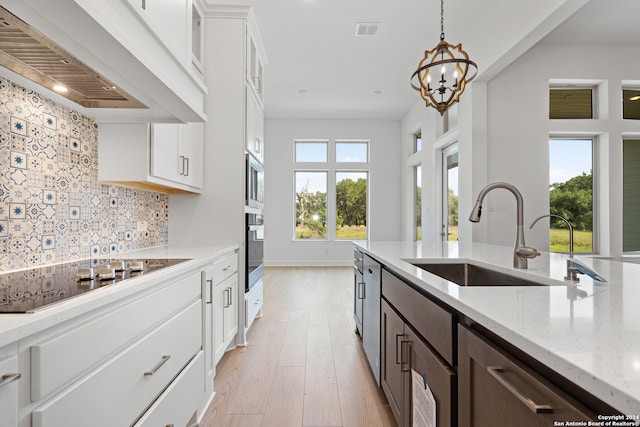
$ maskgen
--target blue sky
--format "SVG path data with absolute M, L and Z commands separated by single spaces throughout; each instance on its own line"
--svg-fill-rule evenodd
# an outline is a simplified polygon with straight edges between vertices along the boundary
M 583 172 L 588 173 L 592 168 L 592 140 L 555 140 L 551 139 L 549 142 L 549 183 L 564 182 L 573 177 L 581 175 Z

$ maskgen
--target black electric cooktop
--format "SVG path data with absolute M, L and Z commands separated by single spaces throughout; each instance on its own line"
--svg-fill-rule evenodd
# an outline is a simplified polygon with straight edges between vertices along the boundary
M 82 260 L 61 264 L 42 267 L 9 273 L 0 274 L 0 313 L 32 313 L 49 305 L 107 286 L 111 286 L 130 278 L 151 274 L 165 268 L 189 260 L 187 259 L 157 259 L 100 259 Z M 105 273 L 102 277 L 96 274 L 106 268 L 115 266 L 116 271 L 111 275 Z M 93 268 L 94 278 L 90 279 L 87 273 L 88 268 Z

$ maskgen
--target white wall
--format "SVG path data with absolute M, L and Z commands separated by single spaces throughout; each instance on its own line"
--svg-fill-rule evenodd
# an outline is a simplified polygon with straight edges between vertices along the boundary
M 294 241 L 293 234 L 295 211 L 293 141 L 303 139 L 317 139 L 333 141 L 337 139 L 370 140 L 369 197 L 369 221 L 368 226 L 371 240 L 399 240 L 401 219 L 401 177 L 400 166 L 401 162 L 400 121 L 362 120 L 274 120 L 265 121 L 265 262 L 267 266 L 324 265 L 351 265 L 353 244 L 349 241 Z
M 446 138 L 458 140 L 460 161 L 460 239 L 513 246 L 515 238 L 516 203 L 512 193 L 499 189 L 490 193 L 485 200 L 482 221 L 478 224 L 471 224 L 466 219 L 479 192 L 487 183 L 504 181 L 514 184 L 523 194 L 525 205 L 525 233 L 528 244 L 542 250 L 548 250 L 548 232 L 543 223 L 531 230 L 527 227 L 537 216 L 548 213 L 549 192 L 548 140 L 550 135 L 598 136 L 597 166 L 598 198 L 596 205 L 599 226 L 596 231 L 599 241 L 599 252 L 604 255 L 620 255 L 622 249 L 621 138 L 640 136 L 640 122 L 621 119 L 621 90 L 623 84 L 640 83 L 640 46 L 547 45 L 539 43 L 487 83 L 478 81 L 470 85 L 459 106 L 459 126 L 454 135 L 422 143 L 426 150 L 421 156 L 421 161 L 435 165 L 431 173 L 423 167 L 423 201 L 430 200 L 435 207 L 438 184 L 437 148 Z M 594 120 L 548 120 L 548 89 L 550 79 L 600 81 L 599 117 Z M 421 100 L 402 120 L 403 147 L 409 144 L 408 135 L 416 130 L 416 123 L 423 125 L 423 139 L 430 134 L 426 129 L 434 126 L 434 112 L 425 108 Z M 417 161 L 406 150 L 403 154 L 403 217 L 405 222 L 412 218 L 412 196 L 407 190 L 410 186 L 410 163 Z M 437 238 L 438 217 L 431 214 L 432 207 L 424 206 L 423 222 L 425 241 Z M 403 226 L 403 238 L 410 238 L 410 229 Z

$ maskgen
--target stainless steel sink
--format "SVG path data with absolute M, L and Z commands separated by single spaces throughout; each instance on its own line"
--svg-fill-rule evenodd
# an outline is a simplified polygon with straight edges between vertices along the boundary
M 413 265 L 431 273 L 461 286 L 545 286 L 545 284 L 532 281 L 474 265 L 466 263 L 418 263 L 412 262 Z

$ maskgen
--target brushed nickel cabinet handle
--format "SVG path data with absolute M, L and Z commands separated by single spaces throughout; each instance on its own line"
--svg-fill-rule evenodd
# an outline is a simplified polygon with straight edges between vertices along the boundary
M 504 371 L 504 368 L 500 366 L 487 366 L 487 372 L 515 397 L 520 401 L 535 414 L 547 414 L 553 412 L 553 408 L 549 405 L 536 403 L 530 398 L 526 396 L 516 387 L 501 375 Z
M 232 266 L 230 265 L 228 265 L 224 267 L 223 270 L 223 271 L 227 271 L 231 269 Z
M 406 337 L 406 334 L 396 334 L 396 343 L 395 347 L 396 359 L 396 364 L 402 364 L 403 357 L 402 352 L 402 346 L 398 344 L 398 338 L 402 337 Z
M 186 163 L 186 168 L 184 168 L 182 169 L 187 172 L 184 173 L 185 176 L 189 176 L 190 169 L 189 164 L 190 166 L 190 159 L 187 157 L 184 158 Z
M 225 300 L 224 304 L 224 308 L 228 308 L 230 306 L 229 301 L 229 288 L 226 288 L 224 291 L 224 296 Z
M 205 304 L 212 304 L 213 300 L 213 280 L 211 279 L 207 279 L 206 281 L 209 285 L 209 300 L 205 302 L 207 303 Z
M 232 299 L 232 294 L 233 290 L 230 286 L 228 289 L 229 290 L 228 295 L 228 307 L 230 307 L 231 306 L 233 302 Z
M 184 175 L 185 161 L 184 163 L 185 157 L 181 155 L 179 157 L 179 175 Z
M 401 351 L 401 372 L 409 372 L 411 368 L 411 341 L 406 340 L 402 340 L 400 343 Z M 408 355 L 407 357 L 408 361 L 405 361 L 405 347 L 407 350 Z M 405 365 L 407 366 L 405 369 Z
M 150 371 L 145 372 L 144 375 L 147 376 L 151 376 L 156 372 L 169 360 L 171 356 L 169 355 L 164 355 L 166 356 L 162 356 L 162 358 L 160 362 Z
M 0 387 L 2 387 L 6 386 L 15 381 L 21 378 L 21 374 L 19 373 L 15 373 L 11 374 L 5 374 L 0 377 Z

